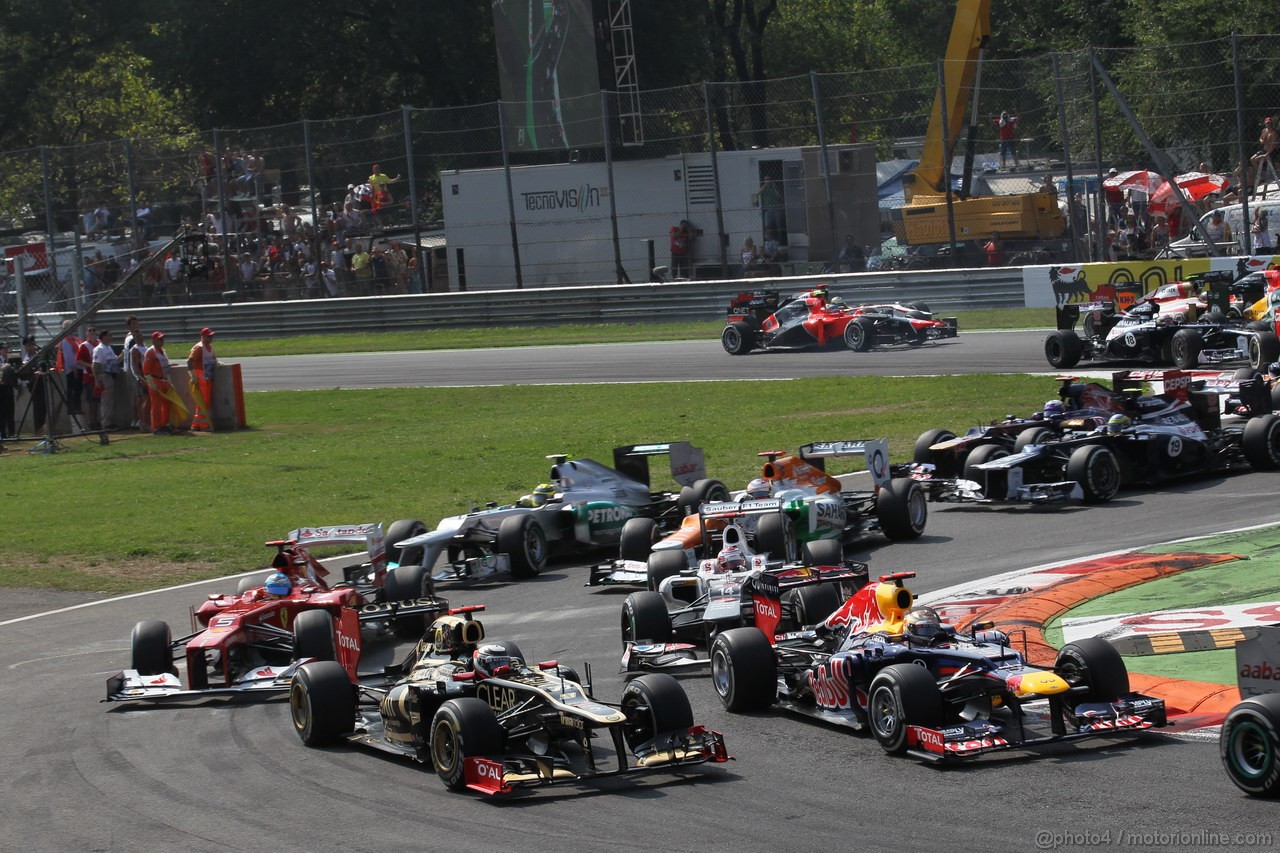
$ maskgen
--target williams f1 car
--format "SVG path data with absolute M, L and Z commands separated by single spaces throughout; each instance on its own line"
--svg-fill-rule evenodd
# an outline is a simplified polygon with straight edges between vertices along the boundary
M 431 765 L 449 790 L 468 789 L 489 795 L 504 794 L 522 787 L 547 785 L 634 772 L 676 770 L 702 763 L 729 761 L 722 735 L 694 724 L 690 703 L 682 687 L 669 674 L 653 673 L 628 682 L 618 704 L 605 704 L 592 696 L 589 667 L 585 684 L 571 668 L 549 660 L 529 666 L 515 643 L 486 640 L 474 606 L 454 610 L 440 618 L 402 665 L 388 669 L 381 684 L 352 683 L 339 663 L 324 661 L 306 663 L 297 670 L 290 694 L 291 718 L 301 741 L 311 747 L 345 741 Z
M 361 626 L 390 627 L 399 635 L 416 635 L 447 607 L 447 602 L 434 596 L 430 579 L 419 566 L 386 569 L 382 524 L 365 524 L 299 529 L 290 533 L 288 539 L 266 543 L 277 549 L 265 584 L 259 577 L 245 576 L 236 595 L 213 594 L 191 613 L 192 632 L 175 640 L 167 623 L 160 621 L 137 622 L 131 634 L 131 667 L 107 679 L 107 701 L 150 701 L 181 700 L 217 696 L 283 696 L 299 663 L 311 659 L 335 661 L 354 680 L 362 642 Z M 313 547 L 358 544 L 366 546 L 372 562 L 346 570 L 344 581 L 329 584 L 329 571 L 309 552 Z M 184 662 L 186 685 L 178 676 L 176 661 Z
M 935 319 L 924 303 L 849 305 L 839 296 L 830 297 L 825 286 L 783 299 L 777 291 L 742 293 L 731 303 L 726 324 L 721 337 L 722 346 L 730 355 L 743 355 L 755 350 L 797 350 L 813 348 L 842 347 L 861 352 L 879 345 L 902 344 L 916 346 L 932 340 L 956 337 L 956 318 Z
M 751 628 L 733 628 L 716 636 L 711 649 L 712 685 L 726 709 L 740 713 L 775 707 L 860 731 L 869 731 L 888 755 L 907 754 L 933 762 L 969 758 L 996 751 L 1092 737 L 1113 736 L 1167 725 L 1164 701 L 1130 691 L 1125 663 L 1113 646 L 1095 637 L 1065 645 L 1051 668 L 1032 665 L 1012 645 L 1008 635 L 983 622 L 970 634 L 942 624 L 930 608 L 912 608 L 913 597 L 902 582 L 915 574 L 910 572 L 882 576 L 877 584 L 871 582 L 817 627 L 772 637 Z
M 637 517 L 652 522 L 655 530 L 675 529 L 685 515 L 704 501 L 727 500 L 730 493 L 721 482 L 706 478 L 702 451 L 683 441 L 615 447 L 613 469 L 591 459 L 571 460 L 564 456 L 553 455 L 549 481 L 511 505 L 494 505 L 442 520 L 433 532 L 418 520 L 396 521 L 387 532 L 399 565 L 418 564 L 434 572 L 435 581 L 485 579 L 505 570 L 518 579 L 536 576 L 545 566 L 551 549 L 573 554 L 618 545 L 626 522 Z M 682 488 L 677 492 L 651 490 L 648 460 L 654 456 L 669 456 L 672 477 Z M 435 569 L 443 553 L 447 565 Z

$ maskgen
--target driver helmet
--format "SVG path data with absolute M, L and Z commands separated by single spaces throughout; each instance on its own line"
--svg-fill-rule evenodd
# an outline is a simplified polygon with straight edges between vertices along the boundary
M 772 493 L 772 487 L 770 482 L 763 478 L 754 478 L 747 486 L 745 492 L 747 498 L 754 499 L 766 498 Z
M 274 572 L 265 579 L 263 586 L 268 594 L 277 597 L 282 597 L 288 595 L 292 589 L 292 583 L 289 577 L 285 574 L 281 572 Z
M 1043 414 L 1047 417 L 1056 417 L 1064 414 L 1064 406 L 1061 400 L 1054 399 L 1046 402 L 1043 408 Z
M 1106 424 L 1106 432 L 1113 435 L 1118 434 L 1131 425 L 1132 421 L 1127 415 L 1120 413 L 1116 413 L 1109 418 Z
M 716 568 L 719 573 L 732 573 L 744 571 L 747 563 L 745 556 L 738 546 L 727 546 L 717 555 Z
M 829 308 L 838 310 L 847 308 L 847 304 L 842 297 L 836 296 L 828 300 L 827 305 Z
M 1272 362 L 1268 367 L 1268 375 L 1274 379 L 1280 376 L 1280 362 Z
M 923 606 L 913 607 L 904 620 L 904 632 L 908 640 L 927 645 L 933 642 L 942 635 L 942 627 L 939 615 L 933 608 Z
M 473 668 L 479 673 L 485 676 L 493 676 L 500 669 L 504 667 L 516 668 L 523 663 L 522 657 L 505 643 L 499 642 L 491 642 L 479 646 L 473 654 Z
M 532 493 L 524 495 L 518 502 L 518 505 L 525 507 L 539 507 L 545 504 L 555 493 L 555 487 L 547 483 L 542 483 L 537 486 Z

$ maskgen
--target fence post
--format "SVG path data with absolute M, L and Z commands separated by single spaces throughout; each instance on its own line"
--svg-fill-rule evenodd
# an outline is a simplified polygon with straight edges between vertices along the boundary
M 953 265 L 959 265 L 959 260 L 956 242 L 956 233 L 951 178 L 952 153 L 953 151 L 950 139 L 945 76 L 945 60 L 939 59 L 938 66 L 939 95 L 938 99 L 943 137 L 942 141 L 943 157 L 942 169 L 946 203 L 951 258 Z
M 1075 224 L 1074 177 L 1064 95 L 1063 91 L 1058 52 L 1054 50 L 1051 54 L 1052 69 L 1055 85 L 1055 92 L 1058 108 L 1059 131 L 1064 154 L 1064 161 L 1067 183 L 1066 187 L 1068 220 L 1068 231 L 1071 235 L 1071 262 L 1079 262 L 1079 243 L 1081 236 L 1076 233 Z
M 1093 260 L 1102 261 L 1109 260 L 1108 247 L 1106 239 L 1109 220 L 1109 213 L 1104 186 L 1105 179 L 1102 146 L 1102 138 L 1100 108 L 1100 100 L 1097 84 L 1097 74 L 1094 63 L 1095 57 L 1095 48 L 1088 46 L 1090 81 L 1090 96 L 1093 104 L 1094 136 L 1097 179 L 1096 224 L 1096 239 L 1097 255 Z
M 131 217 L 131 233 L 134 251 L 139 252 L 145 247 L 146 243 L 145 233 L 139 235 L 137 211 L 138 207 L 137 193 L 132 144 L 131 139 L 125 138 L 124 143 L 126 158 L 126 171 Z
M 223 271 L 223 288 L 230 290 L 233 279 L 239 282 L 239 270 L 232 271 L 230 245 L 234 235 L 228 227 L 226 200 L 226 178 L 223 168 L 223 152 L 220 131 L 216 127 L 213 131 L 214 151 L 218 197 L 218 231 L 222 237 Z
M 56 290 L 58 281 L 57 274 L 55 237 L 56 231 L 56 221 L 53 209 L 51 184 L 47 146 L 41 146 L 39 150 L 41 166 L 43 199 L 45 208 L 46 230 L 46 269 L 51 293 Z M 73 294 L 75 313 L 79 315 L 82 302 L 82 294 L 75 292 L 73 283 Z
M 421 233 L 421 226 L 417 196 L 412 137 L 412 117 L 410 107 L 402 104 L 407 178 L 409 186 L 409 202 L 415 240 L 415 256 L 418 262 L 418 281 L 415 289 L 411 284 L 411 292 L 422 293 L 428 291 L 427 280 L 428 268 L 431 258 L 423 256 Z
M 603 139 L 609 195 L 609 208 L 615 267 L 615 279 L 618 284 L 631 283 L 629 278 L 622 264 L 618 226 L 613 166 L 612 141 L 608 92 L 602 89 L 600 93 L 601 101 Z
M 709 151 L 711 160 L 717 223 L 717 238 L 722 278 L 728 278 L 728 265 L 727 254 L 728 236 L 725 232 L 722 198 L 715 137 L 715 127 L 710 95 L 709 83 L 704 81 L 703 88 Z M 696 267 L 693 272 L 696 279 Z
M 308 188 L 309 204 L 312 218 L 313 254 L 317 278 L 321 283 L 320 293 L 328 292 L 323 288 L 322 266 L 325 249 L 321 241 L 320 220 L 318 213 L 317 195 L 311 134 L 310 119 L 303 118 L 302 123 L 304 142 L 304 157 Z
M 1251 178 L 1249 170 L 1251 165 L 1245 148 L 1244 133 L 1244 117 L 1243 88 L 1239 52 L 1239 34 L 1232 33 L 1231 38 L 1237 132 L 1237 144 L 1241 178 L 1242 228 L 1244 232 L 1244 251 L 1246 256 L 1253 255 L 1253 244 L 1251 230 L 1251 221 L 1249 213 L 1249 188 L 1257 178 Z M 1254 193 L 1258 189 L 1254 186 Z
M 504 102 L 498 100 L 496 104 L 498 116 L 501 150 L 507 196 L 509 225 L 517 289 L 523 289 L 522 268 L 519 245 L 509 153 L 506 134 Z M 465 290 L 465 273 L 462 261 L 463 256 L 459 247 L 458 254 L 458 272 L 460 289 Z
M 832 261 L 840 250 L 835 219 L 829 160 L 825 131 L 825 124 L 817 72 L 811 69 L 810 76 L 821 161 L 821 168 L 824 186 L 827 215 L 832 245 Z

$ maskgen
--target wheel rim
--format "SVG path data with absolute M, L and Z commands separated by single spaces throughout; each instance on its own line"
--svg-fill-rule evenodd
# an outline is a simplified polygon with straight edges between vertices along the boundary
M 1051 365 L 1056 365 L 1062 361 L 1062 348 L 1060 340 L 1056 338 L 1051 338 L 1046 347 L 1048 359 Z
M 849 327 L 853 330 L 850 334 L 850 343 L 852 348 L 859 349 L 862 347 L 865 337 L 865 333 L 862 326 L 855 323 Z
M 1258 779 L 1266 775 L 1274 763 L 1273 748 L 1267 731 L 1254 721 L 1246 720 L 1232 729 L 1228 746 L 1228 755 L 1234 768 L 1241 776 L 1250 780 Z
M 723 341 L 726 350 L 733 352 L 740 350 L 742 341 L 741 335 L 737 329 L 731 327 L 725 330 Z
M 729 696 L 732 686 L 732 675 L 728 660 L 722 650 L 717 648 L 713 653 L 711 664 L 713 685 L 718 695 L 723 698 Z
M 636 636 L 635 620 L 628 613 L 624 612 L 621 619 L 621 631 L 623 642 L 634 641 Z
M 536 566 L 541 565 L 545 558 L 545 543 L 540 529 L 534 524 L 530 524 L 526 531 L 525 544 L 526 550 L 530 558 L 530 562 Z
M 925 525 L 927 516 L 927 508 L 925 498 L 920 488 L 911 488 L 909 494 L 907 503 L 909 519 L 913 530 L 922 530 Z
M 296 687 L 291 690 L 289 699 L 291 716 L 296 730 L 304 733 L 309 727 L 310 717 L 309 697 L 304 689 Z
M 871 723 L 877 733 L 883 737 L 892 737 L 895 733 L 899 724 L 899 714 L 896 702 L 890 689 L 882 687 L 875 692 L 869 701 L 869 714 Z
M 1091 467 L 1091 477 L 1094 489 L 1100 496 L 1113 495 L 1118 489 L 1118 470 L 1113 458 L 1108 454 L 1098 454 L 1095 458 L 1095 462 Z
M 445 719 L 436 724 L 433 734 L 431 748 L 433 760 L 437 768 L 442 772 L 448 773 L 455 767 L 458 761 L 459 745 L 457 735 L 453 728 Z

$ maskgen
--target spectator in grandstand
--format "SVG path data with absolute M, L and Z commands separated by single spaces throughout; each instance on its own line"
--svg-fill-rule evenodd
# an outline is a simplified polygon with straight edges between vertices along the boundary
M 1264 120 L 1263 127 L 1260 133 L 1259 140 L 1260 150 L 1251 156 L 1250 161 L 1253 179 L 1251 186 L 1256 187 L 1261 184 L 1262 164 L 1269 163 L 1274 181 L 1276 159 L 1280 153 L 1277 149 L 1277 144 L 1280 140 L 1273 126 L 1272 117 L 1268 116 Z
M 1003 111 L 998 119 L 992 119 L 998 130 L 1000 146 L 1000 152 L 1001 170 L 1007 170 L 1008 159 L 1012 158 L 1015 171 L 1021 167 L 1017 150 L 1017 134 L 1019 119 L 1018 115 L 1012 115 L 1007 111 Z

